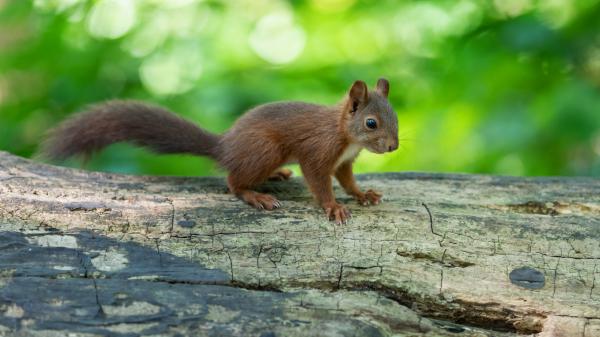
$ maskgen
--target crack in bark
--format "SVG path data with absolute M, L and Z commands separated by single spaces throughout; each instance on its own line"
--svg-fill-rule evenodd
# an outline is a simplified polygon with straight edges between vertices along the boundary
M 436 232 L 434 229 L 433 219 L 432 214 L 429 208 L 425 202 L 420 203 L 426 210 L 429 217 L 429 222 L 431 234 L 441 237 L 441 240 L 438 241 L 439 246 L 443 248 L 443 243 L 446 238 L 446 232 L 442 235 Z
M 276 232 L 258 231 L 234 231 L 230 232 L 222 232 L 200 233 L 190 233 L 184 236 L 175 234 L 170 235 L 170 237 L 174 238 L 183 239 L 188 239 L 196 237 L 214 237 L 223 235 L 224 236 L 232 235 L 253 234 L 267 234 L 274 235 L 278 233 Z
M 98 311 L 96 315 L 98 318 L 102 318 L 106 317 L 106 315 L 101 304 L 99 300 L 98 290 L 96 280 L 95 278 L 92 278 L 95 294 L 95 300 L 98 307 Z
M 593 289 L 594 291 L 595 285 L 595 281 L 597 269 L 597 264 L 594 264 L 594 266 L 592 274 L 592 284 L 590 288 L 589 297 L 591 299 L 592 299 Z
M 552 316 L 558 317 L 575 318 L 581 318 L 589 320 L 596 319 L 600 319 L 600 316 L 580 316 L 561 314 L 553 314 Z
M 579 257 L 569 256 L 565 256 L 561 254 L 559 255 L 555 255 L 547 254 L 540 252 L 535 252 L 532 254 L 537 254 L 542 255 L 548 257 L 550 257 L 562 259 L 583 260 L 600 260 L 600 257 Z
M 333 292 L 342 290 L 351 291 L 362 291 L 366 290 L 373 291 L 403 306 L 410 308 L 420 315 L 430 319 L 439 319 L 458 324 L 464 324 L 499 332 L 509 332 L 523 334 L 530 334 L 542 332 L 542 324 L 546 316 L 540 312 L 520 312 L 501 307 L 498 303 L 476 303 L 457 299 L 450 301 L 441 298 L 431 297 L 424 297 L 420 294 L 411 294 L 409 290 L 398 288 L 390 288 L 376 282 L 344 282 L 343 287 L 340 275 L 344 268 L 340 267 L 340 274 L 338 274 L 338 280 L 331 283 L 323 282 L 316 283 L 306 282 L 290 283 L 293 288 L 310 288 L 324 291 L 328 289 Z M 519 326 L 519 322 L 534 319 L 536 323 Z
M 175 215 L 175 208 L 173 200 L 167 197 L 166 199 L 167 203 L 169 203 L 171 207 L 171 212 L 170 225 L 170 229 L 169 231 L 171 237 L 174 229 Z
M 414 260 L 426 260 L 432 263 L 440 265 L 444 267 L 451 268 L 464 268 L 476 265 L 474 263 L 457 258 L 447 253 L 447 248 L 445 248 L 440 259 L 428 252 L 416 251 L 400 251 L 398 248 L 395 253 L 400 256 L 412 258 Z
M 84 272 L 83 279 L 91 279 L 93 285 L 94 291 L 95 301 L 98 308 L 96 315 L 97 318 L 104 318 L 106 315 L 101 304 L 99 299 L 97 283 L 95 277 L 92 275 L 90 275 L 87 263 L 86 262 L 86 255 L 78 251 L 77 254 L 79 257 L 79 262 Z
M 379 269 L 379 274 L 380 276 L 383 272 L 383 267 L 379 265 L 361 266 L 348 265 L 344 265 L 345 268 L 349 268 L 359 270 L 365 270 L 377 268 Z
M 552 297 L 556 296 L 555 295 L 556 289 L 556 285 L 557 273 L 559 265 L 561 259 L 559 258 L 558 257 L 556 265 L 554 269 L 553 280 L 553 286 Z
M 256 265 L 258 270 L 260 268 L 260 264 L 259 262 L 260 256 L 263 250 L 263 245 L 261 244 L 259 248 L 259 250 L 257 254 L 256 261 Z
M 230 266 L 231 282 L 233 282 L 235 281 L 234 277 L 233 264 L 231 256 L 228 250 L 225 250 L 225 252 L 228 257 Z
M 159 241 L 161 241 L 157 238 L 153 241 L 155 241 L 156 250 L 159 258 L 159 264 L 162 268 L 163 265 L 162 256 L 162 254 L 160 250 L 160 246 Z
M 342 279 L 343 275 L 343 271 L 344 267 L 343 262 L 340 266 L 340 269 L 337 282 L 336 289 L 340 289 Z
M 442 267 L 440 270 L 440 281 L 439 294 L 441 295 L 443 290 L 444 272 L 444 268 Z M 442 266 L 444 265 L 444 261 L 447 250 L 448 249 L 444 249 L 442 256 L 440 260 Z
M 437 236 L 441 236 L 440 234 L 435 232 L 434 230 L 433 219 L 432 214 L 428 206 L 423 202 L 420 204 L 425 208 L 427 212 L 429 217 L 429 221 L 430 229 L 431 233 Z
M 440 269 L 440 282 L 439 293 L 441 296 L 443 288 L 444 274 L 444 269 L 442 269 L 444 268 Z
M 165 283 L 170 284 L 195 285 L 221 286 L 258 291 L 260 291 L 283 293 L 281 289 L 270 284 L 261 286 L 256 285 L 235 280 L 226 282 L 197 280 L 186 280 L 172 279 L 160 277 L 154 278 L 135 278 L 135 281 L 140 282 Z M 96 292 L 95 297 L 99 307 L 103 311 L 97 291 L 96 279 L 109 280 L 117 280 L 121 279 L 126 280 L 130 278 L 116 278 L 106 274 L 99 275 L 95 277 L 86 273 L 85 275 L 70 274 L 27 276 L 12 276 L 11 279 L 44 278 L 53 280 L 58 279 L 88 279 L 92 281 Z

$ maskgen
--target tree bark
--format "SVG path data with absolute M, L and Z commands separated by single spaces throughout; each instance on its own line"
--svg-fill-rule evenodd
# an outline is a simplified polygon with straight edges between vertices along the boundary
M 350 207 L 354 218 L 345 226 L 327 221 L 300 179 L 265 184 L 260 190 L 276 195 L 284 206 L 276 211 L 255 211 L 227 193 L 224 178 L 143 177 L 85 171 L 42 164 L 0 152 L 0 335 L 75 336 L 113 335 L 286 336 L 505 336 L 535 334 L 541 336 L 600 336 L 600 222 L 600 180 L 589 178 L 520 178 L 474 175 L 407 173 L 359 175 L 359 186 L 383 192 L 384 203 L 362 208 L 336 187 L 337 199 Z

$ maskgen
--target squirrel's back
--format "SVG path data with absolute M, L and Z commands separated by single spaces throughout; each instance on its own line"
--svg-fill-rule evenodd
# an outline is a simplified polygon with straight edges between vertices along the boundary
M 204 130 L 192 123 L 160 107 L 133 101 L 122 101 L 116 100 L 92 106 L 87 110 L 72 117 L 64 122 L 51 132 L 49 137 L 43 145 L 42 154 L 51 159 L 60 160 L 77 155 L 90 155 L 113 143 L 122 142 L 130 142 L 136 145 L 146 147 L 157 153 L 185 153 L 204 156 L 215 157 L 220 137 Z
M 277 138 L 278 142 L 287 143 L 288 147 L 303 141 L 305 138 L 316 137 L 321 139 L 332 133 L 337 127 L 339 116 L 336 109 L 331 107 L 310 103 L 291 101 L 279 101 L 260 105 L 250 110 L 238 119 L 232 127 L 224 136 L 225 140 L 224 143 L 232 143 L 233 138 L 247 139 L 257 132 L 273 138 Z

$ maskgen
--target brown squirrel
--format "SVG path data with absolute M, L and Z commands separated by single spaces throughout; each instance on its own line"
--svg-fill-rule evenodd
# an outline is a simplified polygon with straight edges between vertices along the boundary
M 336 177 L 343 188 L 362 205 L 379 204 L 382 195 L 372 190 L 362 192 L 356 184 L 352 171 L 352 163 L 363 147 L 376 154 L 396 150 L 398 146 L 398 127 L 397 116 L 388 102 L 389 82 L 379 78 L 375 91 L 369 91 L 364 81 L 355 81 L 346 97 L 340 104 L 331 107 L 301 102 L 278 102 L 261 105 L 250 110 L 240 117 L 230 130 L 221 135 L 212 134 L 162 108 L 133 101 L 111 101 L 93 106 L 85 112 L 78 114 L 67 120 L 51 132 L 41 152 L 49 158 L 60 160 L 79 154 L 88 156 L 113 143 L 127 141 L 148 148 L 157 153 L 185 153 L 211 157 L 229 172 L 227 181 L 230 192 L 256 208 L 270 210 L 280 207 L 280 202 L 272 195 L 255 192 L 253 188 L 269 179 L 286 180 L 291 176 L 291 171 L 280 167 L 286 163 L 295 162 L 299 164 L 307 183 L 320 206 L 324 209 L 329 219 L 341 224 L 351 216 L 346 207 L 336 202 L 332 187 L 332 174 Z

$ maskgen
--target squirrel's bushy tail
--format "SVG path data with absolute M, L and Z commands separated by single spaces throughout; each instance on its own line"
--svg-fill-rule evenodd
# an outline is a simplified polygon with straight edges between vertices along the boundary
M 184 153 L 211 157 L 215 158 L 220 136 L 208 132 L 188 121 L 163 108 L 134 101 L 110 101 L 102 104 L 95 105 L 83 112 L 75 115 L 50 132 L 49 138 L 44 142 L 41 154 L 49 159 L 62 160 L 75 155 L 83 155 L 88 156 L 111 144 L 119 142 L 130 142 L 136 145 L 148 148 L 156 153 Z

